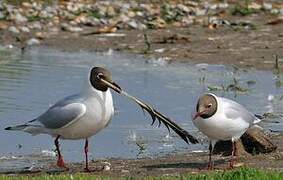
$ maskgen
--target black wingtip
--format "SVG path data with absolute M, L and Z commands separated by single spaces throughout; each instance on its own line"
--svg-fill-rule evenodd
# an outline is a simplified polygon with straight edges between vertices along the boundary
M 7 127 L 3 130 L 11 130 L 13 128 L 11 127 Z
M 255 117 L 256 117 L 261 120 L 265 118 L 264 117 L 263 115 L 255 114 L 254 113 Z

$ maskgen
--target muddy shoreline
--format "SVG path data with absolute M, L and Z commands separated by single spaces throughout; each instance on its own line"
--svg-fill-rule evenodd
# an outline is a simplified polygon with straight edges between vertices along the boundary
M 93 160 L 90 162 L 90 166 L 93 171 L 91 174 L 114 177 L 133 176 L 140 176 L 173 175 L 189 173 L 196 173 L 209 172 L 206 170 L 208 157 L 207 152 L 193 152 L 191 153 L 171 153 L 165 156 L 154 158 L 127 159 L 115 158 Z M 278 146 L 277 151 L 267 154 L 262 154 L 238 156 L 236 166 L 241 167 L 250 167 L 264 169 L 283 171 L 283 151 L 282 134 L 271 134 L 270 136 L 273 143 Z M 20 175 L 31 175 L 33 176 L 47 174 L 65 174 L 84 173 L 84 162 L 78 163 L 68 163 L 66 159 L 69 170 L 63 169 L 56 167 L 56 161 L 54 158 L 54 162 L 50 161 L 49 165 L 39 168 L 34 168 L 18 170 L 13 171 L 13 170 L 2 171 L 1 174 L 11 175 L 15 174 Z M 223 171 L 227 170 L 229 166 L 230 156 L 213 155 L 216 171 Z
M 198 25 L 194 25 L 188 28 L 178 28 L 174 27 L 163 29 L 141 31 L 139 30 L 120 30 L 111 34 L 100 34 L 86 35 L 63 32 L 59 35 L 55 35 L 50 38 L 45 40 L 42 45 L 45 46 L 71 52 L 82 51 L 107 51 L 110 49 L 121 52 L 127 53 L 140 54 L 149 59 L 153 58 L 157 59 L 162 58 L 170 63 L 175 62 L 191 63 L 226 64 L 242 68 L 251 68 L 263 70 L 274 70 L 276 55 L 279 60 L 279 67 L 283 69 L 283 23 L 275 26 L 270 25 L 266 25 L 267 21 L 266 16 L 255 16 L 253 22 L 257 22 L 260 29 L 253 31 L 247 31 L 243 30 L 237 31 L 233 30 L 229 27 L 223 27 L 216 29 L 210 29 L 206 27 Z M 146 34 L 150 45 L 149 51 L 144 36 Z M 84 32 L 92 32 L 91 28 Z

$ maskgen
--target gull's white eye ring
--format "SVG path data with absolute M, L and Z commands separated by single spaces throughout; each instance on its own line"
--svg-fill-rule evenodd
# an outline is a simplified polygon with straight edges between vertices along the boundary
M 102 73 L 98 73 L 97 76 L 97 78 L 101 79 L 99 78 L 103 77 L 104 74 Z

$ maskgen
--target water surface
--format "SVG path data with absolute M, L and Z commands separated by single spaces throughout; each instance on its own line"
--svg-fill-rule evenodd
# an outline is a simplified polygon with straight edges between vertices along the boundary
M 51 105 L 61 98 L 78 92 L 87 78 L 89 69 L 93 66 L 104 66 L 112 72 L 114 80 L 128 92 L 151 104 L 169 117 L 175 120 L 178 124 L 202 139 L 203 137 L 192 124 L 190 116 L 199 95 L 210 90 L 219 95 L 231 98 L 243 104 L 250 110 L 258 114 L 269 112 L 275 114 L 273 121 L 279 121 L 279 123 L 264 123 L 260 124 L 267 130 L 271 128 L 277 130 L 283 130 L 282 116 L 283 112 L 283 88 L 281 82 L 283 78 L 271 71 L 243 70 L 230 66 L 199 64 L 195 65 L 178 63 L 168 64 L 163 59 L 145 59 L 139 56 L 118 54 L 111 51 L 104 53 L 76 52 L 77 53 L 64 52 L 43 48 L 35 48 L 22 55 L 15 49 L 8 50 L 1 48 L 0 53 L 0 130 L 0 156 L 0 169 L 15 167 L 28 167 L 34 164 L 39 165 L 49 161 L 45 159 L 55 159 L 53 140 L 49 135 L 32 136 L 26 133 L 6 131 L 2 130 L 7 126 L 23 123 L 36 117 L 42 113 Z M 144 114 L 137 106 L 127 99 L 113 92 L 114 101 L 116 112 L 109 126 L 98 134 L 91 138 L 90 145 L 91 158 L 95 159 L 109 157 L 130 158 L 151 157 L 172 152 L 206 150 L 208 144 L 187 145 L 173 133 L 169 134 L 166 128 L 162 127 L 150 126 L 151 122 L 150 117 Z M 79 162 L 83 160 L 83 149 L 84 141 L 75 141 L 63 140 L 61 146 L 66 161 Z M 232 85 L 238 85 L 238 89 L 223 90 Z

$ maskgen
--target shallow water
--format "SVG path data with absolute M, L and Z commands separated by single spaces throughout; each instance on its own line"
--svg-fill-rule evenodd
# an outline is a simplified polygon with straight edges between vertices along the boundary
M 93 66 L 104 66 L 112 72 L 114 80 L 129 93 L 138 97 L 151 104 L 187 130 L 203 139 L 201 135 L 193 125 L 190 119 L 191 112 L 194 108 L 198 96 L 209 89 L 219 95 L 231 98 L 243 104 L 250 110 L 258 114 L 270 112 L 276 116 L 271 121 L 279 121 L 279 123 L 264 123 L 260 124 L 266 129 L 283 130 L 283 87 L 281 83 L 283 78 L 270 71 L 243 70 L 230 66 L 199 64 L 195 65 L 178 63 L 168 64 L 164 60 L 146 59 L 136 56 L 118 54 L 111 51 L 102 54 L 86 52 L 61 52 L 44 48 L 36 48 L 28 51 L 22 55 L 15 49 L 8 50 L 1 48 L 0 53 L 0 129 L 4 129 L 7 126 L 22 123 L 35 118 L 62 97 L 78 92 L 81 88 L 88 74 L 88 70 Z M 116 112 L 109 126 L 91 139 L 90 144 L 91 159 L 111 157 L 134 158 L 157 156 L 172 152 L 206 150 L 208 144 L 187 145 L 173 133 L 169 134 L 164 125 L 159 128 L 150 126 L 151 120 L 149 116 L 143 114 L 140 108 L 124 97 L 120 96 L 113 92 L 114 101 Z M 47 162 L 46 158 L 55 159 L 53 140 L 49 135 L 32 136 L 21 132 L 0 131 L 0 169 L 18 168 L 29 167 L 33 165 L 39 166 Z M 61 146 L 66 161 L 79 162 L 83 160 L 83 147 L 84 141 L 73 141 L 63 140 Z M 237 82 L 238 90 L 225 91 L 220 88 L 235 84 L 234 78 Z

